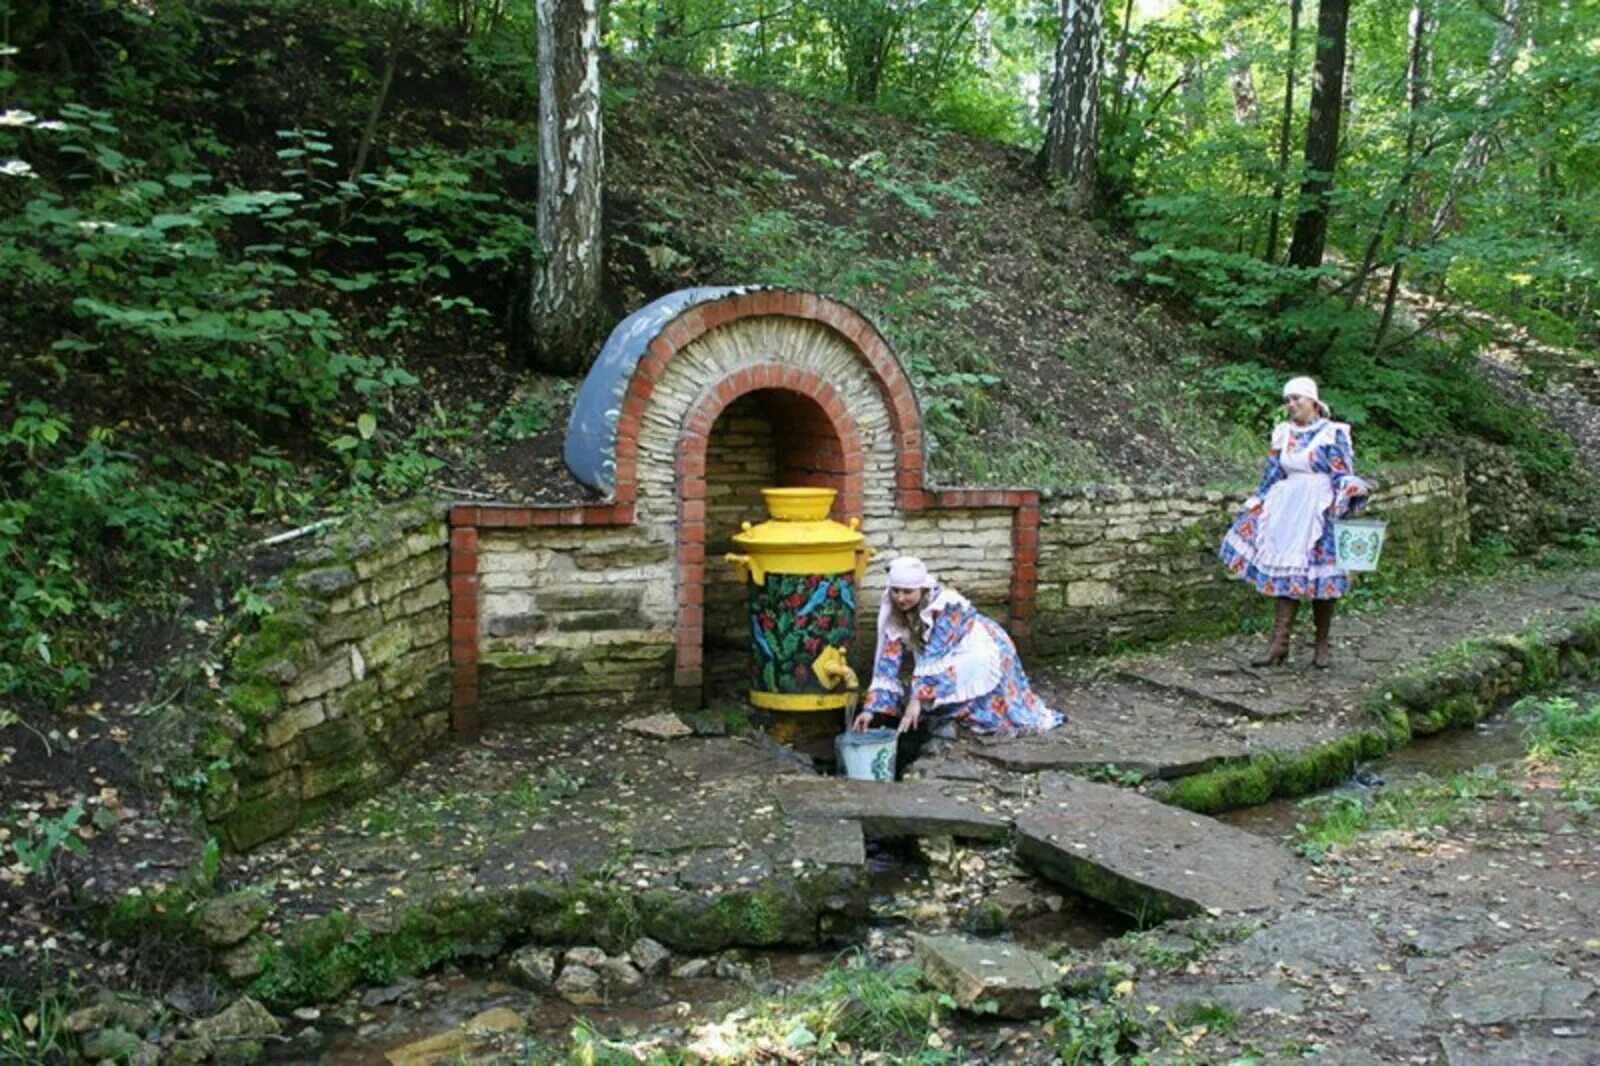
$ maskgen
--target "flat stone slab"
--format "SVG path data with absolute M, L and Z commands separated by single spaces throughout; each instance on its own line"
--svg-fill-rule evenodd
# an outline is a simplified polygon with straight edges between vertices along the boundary
M 1442 1041 L 1447 1066 L 1503 1066 L 1514 1063 L 1539 1064 L 1543 1066 L 1592 1066 L 1596 1059 L 1596 1045 L 1593 1038 L 1553 1037 L 1519 1035 L 1504 1039 L 1473 1039 L 1462 1037 L 1445 1037 Z
M 1151 745 L 1148 740 L 1142 742 L 1108 743 L 1092 738 L 1047 736 L 1029 737 L 973 749 L 972 755 L 1006 770 L 1017 773 L 1036 773 L 1054 770 L 1072 771 L 1111 767 L 1149 777 L 1174 778 L 1207 771 L 1228 760 L 1244 758 L 1251 752 L 1245 745 L 1222 738 Z
M 1007 1018 L 1024 1018 L 1043 1014 L 1042 996 L 1061 982 L 1057 966 L 1045 956 L 1015 943 L 979 940 L 959 935 L 912 935 L 916 957 L 921 963 L 930 985 L 950 995 L 961 1009 L 987 1011 L 992 1002 L 994 1013 Z
M 795 777 L 773 781 L 773 789 L 785 814 L 796 819 L 848 819 L 859 823 L 868 837 L 878 839 L 946 835 L 971 839 L 996 840 L 1007 836 L 1010 823 L 1000 815 L 983 810 L 978 804 L 948 794 L 948 785 L 935 780 L 911 782 L 873 782 L 842 779 L 808 779 Z
M 1591 1015 L 1584 1005 L 1595 990 L 1594 985 L 1576 978 L 1569 970 L 1524 947 L 1509 947 L 1488 958 L 1476 972 L 1463 975 L 1445 996 L 1439 1005 L 1445 1013 L 1474 1025 L 1486 1026 L 1533 1020 L 1583 1020 Z
M 1146 920 L 1208 913 L 1264 910 L 1280 901 L 1280 885 L 1297 865 L 1291 853 L 1257 836 L 1201 815 L 1170 807 L 1133 792 L 1061 775 L 1051 775 L 1039 801 L 1017 818 L 1018 854 L 1050 877 L 1082 893 Z

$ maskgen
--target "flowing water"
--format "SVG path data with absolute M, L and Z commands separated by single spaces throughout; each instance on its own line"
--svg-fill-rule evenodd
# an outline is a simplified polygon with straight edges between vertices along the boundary
M 1519 760 L 1524 752 L 1522 727 L 1508 714 L 1494 715 L 1471 729 L 1452 730 L 1422 738 L 1388 756 L 1361 767 L 1351 781 L 1308 797 L 1276 799 L 1261 805 L 1219 814 L 1217 819 L 1257 834 L 1281 839 L 1292 836 L 1301 817 L 1300 804 L 1318 796 L 1347 792 L 1360 792 L 1399 787 L 1467 770 L 1503 766 Z

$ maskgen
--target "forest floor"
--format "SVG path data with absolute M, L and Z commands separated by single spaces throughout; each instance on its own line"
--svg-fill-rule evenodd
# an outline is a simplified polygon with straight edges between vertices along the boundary
M 691 1044 L 715 1030 L 721 1061 L 746 1061 L 827 964 L 717 953 L 742 941 L 691 902 L 760 897 L 757 942 L 871 906 L 865 960 L 872 966 L 903 966 L 915 949 L 910 933 L 1014 931 L 1022 943 L 1051 948 L 1069 973 L 1111 975 L 1109 996 L 1094 979 L 1048 1023 L 1003 1022 L 942 1011 L 933 1033 L 973 1061 L 1045 1061 L 1085 1016 L 1178 1060 L 1247 1052 L 1291 1057 L 1319 1045 L 1353 1055 L 1340 1061 L 1488 1062 L 1594 1050 L 1596 857 L 1594 781 L 1543 766 L 1446 786 L 1403 811 L 1443 804 L 1455 827 L 1389 834 L 1308 865 L 1289 856 L 1267 911 L 1194 919 L 1180 928 L 1113 939 L 1098 949 L 1072 939 L 1086 924 L 1113 938 L 1121 931 L 993 842 L 1038 810 L 1070 819 L 1081 774 L 1164 793 L 1266 755 L 1287 763 L 1374 727 L 1360 712 L 1374 692 L 1447 653 L 1428 699 L 1484 682 L 1479 655 L 1450 655 L 1469 636 L 1563 641 L 1600 607 L 1600 573 L 1580 569 L 1442 590 L 1429 600 L 1340 620 L 1333 673 L 1244 668 L 1256 640 L 1221 639 L 1102 662 L 1087 672 L 1039 672 L 1041 692 L 1074 716 L 1058 733 L 998 745 L 969 740 L 920 764 L 899 800 L 841 793 L 758 735 L 652 740 L 603 725 L 498 733 L 429 761 L 370 803 L 221 866 L 216 891 L 244 889 L 261 907 L 245 955 L 151 923 L 130 941 L 109 935 L 103 917 L 130 899 L 160 899 L 205 862 L 198 837 L 170 824 L 157 804 L 108 783 L 102 734 L 61 735 L 50 762 L 73 769 L 76 786 L 22 779 L 48 818 L 81 801 L 94 818 L 88 857 L 60 856 L 43 878 L 8 871 L 3 938 L 13 988 L 51 979 L 87 1000 L 95 987 L 144 992 L 151 1022 L 135 1038 L 169 1052 L 229 996 L 206 969 L 272 956 L 340 913 L 340 943 L 373 946 L 364 969 L 399 990 L 377 1003 L 302 961 L 272 966 L 246 988 L 278 1005 L 290 1061 L 356 1062 L 416 1041 L 418 1021 L 445 1029 L 496 1005 L 518 1013 L 510 1062 L 584 1015 L 598 1025 L 644 1026 L 631 1041 L 656 1047 Z M 501 907 L 509 925 L 472 929 L 445 956 L 495 955 L 531 933 L 509 916 L 564 882 L 669 901 L 671 920 L 644 929 L 678 947 L 671 978 L 604 990 L 611 1007 L 555 1009 L 563 993 L 509 986 L 481 967 L 420 982 L 394 963 L 406 915 Z M 863 840 L 916 838 L 926 869 L 887 891 L 872 890 Z M 1127 818 L 1156 851 L 1174 809 L 1127 791 Z M 1207 849 L 1147 877 L 1183 875 L 1219 858 Z M 907 1062 L 922 1054 L 900 1034 L 881 1035 L 882 1049 Z M 1101 902 L 1143 913 L 1137 898 L 1118 888 Z M 1112 845 L 1080 826 L 1086 855 Z M 731 992 L 740 1002 L 731 1023 L 714 1002 Z M 757 980 L 765 966 L 787 975 L 776 983 Z M 207 897 L 174 903 L 176 919 Z M 101 716 L 112 737 L 125 722 Z M 989 903 L 1008 900 L 997 923 Z

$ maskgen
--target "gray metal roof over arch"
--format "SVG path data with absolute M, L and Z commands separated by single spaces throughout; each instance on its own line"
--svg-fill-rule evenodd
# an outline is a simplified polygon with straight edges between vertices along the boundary
M 567 430 L 564 447 L 564 461 L 578 481 L 609 496 L 615 492 L 617 423 L 632 377 L 651 340 L 680 315 L 697 306 L 730 296 L 762 291 L 766 286 L 691 287 L 665 295 L 629 315 L 612 331 L 578 391 Z

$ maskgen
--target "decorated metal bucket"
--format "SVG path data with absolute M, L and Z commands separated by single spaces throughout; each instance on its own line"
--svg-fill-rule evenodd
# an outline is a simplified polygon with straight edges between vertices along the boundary
M 1334 530 L 1336 566 L 1348 571 L 1372 571 L 1377 569 L 1385 540 L 1387 523 L 1381 520 L 1367 519 L 1336 520 L 1333 524 Z
M 839 683 L 853 678 L 845 664 L 854 635 L 858 589 L 869 550 L 856 518 L 844 525 L 828 517 L 837 490 L 829 488 L 772 488 L 762 490 L 771 518 L 757 525 L 746 522 L 733 540 L 740 551 L 726 556 L 748 579 L 748 609 L 751 639 L 751 703 L 762 709 L 797 712 L 837 710 L 851 703 L 855 694 Z
M 836 748 L 840 766 L 845 776 L 857 780 L 892 782 L 895 777 L 898 731 L 891 728 L 878 728 L 857 732 L 843 732 L 836 739 Z

